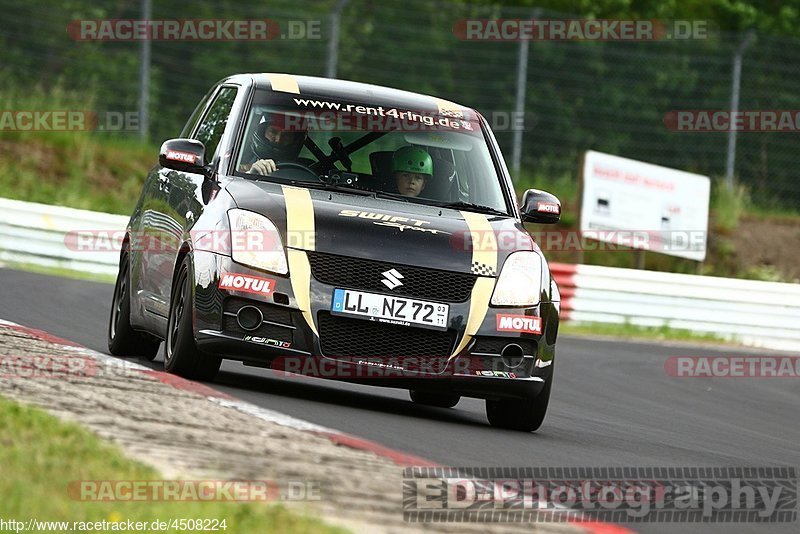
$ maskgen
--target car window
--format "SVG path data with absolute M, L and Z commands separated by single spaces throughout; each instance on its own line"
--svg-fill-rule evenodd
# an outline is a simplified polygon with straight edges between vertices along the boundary
M 223 87 L 219 92 L 200 125 L 194 138 L 202 142 L 205 147 L 206 157 L 207 161 L 212 161 L 215 155 L 221 137 L 224 131 L 236 96 L 237 90 L 231 87 Z
M 458 127 L 451 126 L 454 119 L 404 111 L 406 120 L 395 120 L 394 109 L 374 108 L 383 112 L 382 116 L 317 110 L 299 105 L 276 105 L 258 93 L 248 113 L 242 148 L 238 154 L 237 173 L 244 178 L 255 175 L 262 179 L 297 182 L 313 182 L 337 180 L 358 188 L 402 195 L 412 201 L 441 204 L 464 202 L 486 206 L 508 214 L 505 196 L 479 121 L 475 118 L 458 120 Z M 372 110 L 370 106 L 352 105 L 354 110 Z
M 188 138 L 194 130 L 197 123 L 198 123 L 204 109 L 212 93 L 210 92 L 203 97 L 194 110 L 187 121 L 179 136 L 181 138 Z

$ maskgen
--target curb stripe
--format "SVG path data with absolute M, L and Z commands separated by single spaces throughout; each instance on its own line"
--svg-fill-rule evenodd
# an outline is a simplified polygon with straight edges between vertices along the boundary
M 140 372 L 146 375 L 150 376 L 163 383 L 177 389 L 194 393 L 207 397 L 215 397 L 225 399 L 234 399 L 229 395 L 201 383 L 185 379 L 177 375 L 148 369 Z
M 338 445 L 370 452 L 382 457 L 390 459 L 396 464 L 405 467 L 437 467 L 439 464 L 413 455 L 400 452 L 381 445 L 377 443 L 350 435 L 336 432 L 326 432 L 315 432 L 316 434 L 327 438 Z

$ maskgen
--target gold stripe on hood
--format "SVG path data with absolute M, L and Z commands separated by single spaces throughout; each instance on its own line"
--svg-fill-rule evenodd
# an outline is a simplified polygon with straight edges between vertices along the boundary
M 305 250 L 313 251 L 315 246 L 315 227 L 313 203 L 308 189 L 281 185 L 286 207 L 287 235 L 286 250 L 291 284 L 297 305 L 314 334 L 319 336 L 311 308 L 310 286 L 311 280 L 311 268 Z M 297 243 L 303 250 L 288 247 Z
M 299 86 L 294 76 L 287 74 L 275 74 L 271 73 L 266 75 L 273 91 L 277 91 L 296 94 L 300 94 Z
M 496 237 L 486 215 L 463 211 L 461 213 L 467 223 L 472 239 L 472 269 L 473 273 L 479 274 L 471 293 L 469 313 L 464 334 L 451 356 L 452 359 L 463 350 L 477 332 L 486 316 L 495 284 L 494 276 L 497 272 L 498 250 Z

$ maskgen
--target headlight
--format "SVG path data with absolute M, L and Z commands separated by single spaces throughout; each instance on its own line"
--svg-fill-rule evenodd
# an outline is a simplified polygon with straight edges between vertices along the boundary
M 234 262 L 279 274 L 286 274 L 288 270 L 286 256 L 280 235 L 274 224 L 266 217 L 253 212 L 240 209 L 232 209 L 228 211 L 231 234 L 231 254 Z
M 523 251 L 510 254 L 506 260 L 496 284 L 491 301 L 491 305 L 502 306 L 531 306 L 539 303 L 541 290 L 542 264 L 541 256 L 534 252 Z

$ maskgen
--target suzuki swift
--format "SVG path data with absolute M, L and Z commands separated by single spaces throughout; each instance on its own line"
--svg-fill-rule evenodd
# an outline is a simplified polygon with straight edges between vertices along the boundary
M 488 420 L 494 426 L 529 431 L 539 429 L 546 412 L 552 386 L 560 297 L 543 254 L 522 223 L 555 223 L 562 209 L 555 196 L 539 190 L 526 190 L 519 204 L 506 165 L 488 123 L 477 111 L 439 98 L 360 83 L 283 74 L 243 74 L 230 77 L 215 85 L 196 107 L 179 138 L 165 141 L 127 226 L 107 333 L 110 353 L 154 359 L 162 340 L 165 344 L 165 370 L 191 379 L 213 380 L 223 358 L 272 369 L 287 376 L 306 375 L 409 390 L 414 403 L 453 408 L 462 396 L 485 399 Z

